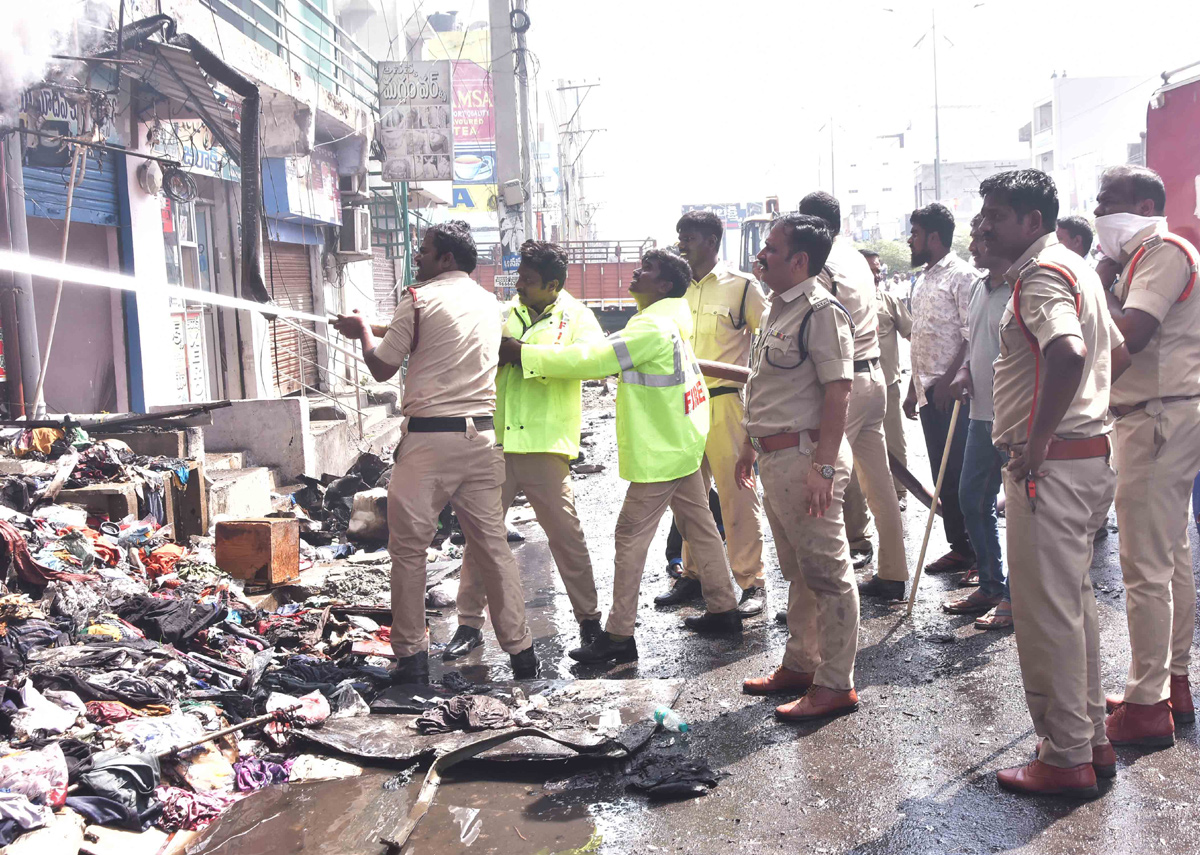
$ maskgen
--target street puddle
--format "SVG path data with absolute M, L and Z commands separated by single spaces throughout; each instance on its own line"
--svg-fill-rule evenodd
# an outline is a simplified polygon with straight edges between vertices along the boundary
M 419 790 L 423 773 L 417 772 L 405 787 L 384 787 L 396 774 L 370 769 L 359 778 L 273 787 L 238 802 L 186 849 L 187 855 L 292 855 L 297 852 L 318 855 L 384 855 L 388 850 L 381 840 L 394 834 L 402 827 Z M 532 775 L 525 781 L 485 779 L 486 769 L 477 763 L 466 775 L 444 780 L 433 803 L 402 851 L 406 855 L 465 853 L 471 855 L 588 855 L 599 852 L 601 840 L 587 803 L 566 794 L 548 794 Z

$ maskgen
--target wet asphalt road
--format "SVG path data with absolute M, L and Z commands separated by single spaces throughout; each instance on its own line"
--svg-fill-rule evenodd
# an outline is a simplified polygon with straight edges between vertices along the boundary
M 742 678 L 770 672 L 779 662 L 786 631 L 770 618 L 787 598 L 770 541 L 767 548 L 769 607 L 764 616 L 748 621 L 742 639 L 707 639 L 683 630 L 680 619 L 696 610 L 658 610 L 650 599 L 667 585 L 661 557 L 666 535 L 665 520 L 653 545 L 642 587 L 637 636 L 641 659 L 603 672 L 574 665 L 565 652 L 577 643 L 577 629 L 540 528 L 522 525 L 527 541 L 515 548 L 529 594 L 531 626 L 544 668 L 561 676 L 657 677 L 687 679 L 677 710 L 694 728 L 688 738 L 660 733 L 652 744 L 705 757 L 726 776 L 705 799 L 653 806 L 626 790 L 619 768 L 578 765 L 526 771 L 510 788 L 531 803 L 513 813 L 526 822 L 564 822 L 559 810 L 572 815 L 557 846 L 531 845 L 512 834 L 483 835 L 461 852 L 708 852 L 798 850 L 821 853 L 1200 852 L 1200 738 L 1193 726 L 1180 729 L 1175 748 L 1152 753 L 1120 748 L 1118 777 L 1089 803 L 1014 796 L 997 789 L 994 770 L 1026 761 L 1036 742 L 1024 701 L 1013 634 L 976 631 L 970 618 L 942 614 L 939 604 L 956 590 L 956 577 L 924 577 L 912 621 L 904 621 L 903 606 L 864 602 L 857 665 L 858 713 L 828 722 L 796 726 L 773 720 L 774 701 L 741 695 Z M 611 599 L 613 530 L 625 484 L 617 478 L 614 421 L 590 409 L 584 423 L 594 431 L 587 460 L 606 464 L 605 473 L 576 478 L 576 494 L 595 568 L 603 608 Z M 1091 570 L 1100 609 L 1104 686 L 1119 692 L 1128 662 L 1124 603 L 1116 532 L 1098 546 Z M 485 646 L 459 668 L 471 679 L 507 676 L 507 663 L 488 628 Z M 910 564 L 915 563 L 926 516 L 914 500 L 905 515 Z M 909 422 L 910 468 L 930 480 L 918 424 Z M 431 627 L 434 642 L 446 642 L 455 626 L 451 610 Z M 929 550 L 930 559 L 946 551 L 939 520 Z

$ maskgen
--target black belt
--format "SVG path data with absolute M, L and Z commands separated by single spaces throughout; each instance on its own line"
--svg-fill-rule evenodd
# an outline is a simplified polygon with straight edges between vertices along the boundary
M 465 433 L 467 429 L 467 418 L 435 417 L 428 418 L 410 417 L 408 421 L 407 430 L 411 432 L 440 432 Z M 494 429 L 493 417 L 489 416 L 473 417 L 474 426 L 477 431 L 490 431 Z
M 854 361 L 854 373 L 862 373 L 869 372 L 872 367 L 878 366 L 879 362 L 879 358 L 870 358 L 872 359 L 858 360 Z
M 722 395 L 731 394 L 735 394 L 741 391 L 739 387 L 733 386 L 735 387 L 718 387 L 709 389 L 709 395 L 711 399 Z

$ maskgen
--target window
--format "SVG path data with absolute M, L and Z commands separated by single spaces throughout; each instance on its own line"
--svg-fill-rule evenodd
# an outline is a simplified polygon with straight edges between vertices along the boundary
M 1046 103 L 1038 106 L 1035 110 L 1035 132 L 1043 132 L 1051 129 L 1053 122 L 1053 106 L 1051 102 Z
M 1038 155 L 1038 169 L 1044 172 L 1049 173 L 1053 171 L 1054 167 L 1054 157 L 1053 152 L 1046 152 Z

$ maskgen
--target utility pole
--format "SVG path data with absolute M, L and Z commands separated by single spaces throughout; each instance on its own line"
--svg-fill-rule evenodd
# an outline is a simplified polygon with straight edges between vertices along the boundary
M 835 148 L 834 129 L 833 116 L 831 115 L 829 120 L 830 132 L 831 177 L 831 193 L 836 199 L 836 180 L 835 157 Z
M 937 43 L 936 16 L 936 10 L 931 8 L 932 24 L 932 39 L 934 86 L 935 134 L 935 159 L 934 166 L 935 194 L 936 198 L 939 202 L 942 194 L 941 175 L 939 98 L 938 89 Z
M 519 248 L 525 239 L 525 211 L 529 203 L 527 196 L 528 186 L 524 183 L 520 142 L 516 86 L 515 57 L 512 20 L 516 13 L 510 10 L 510 0 L 489 0 L 491 69 L 497 154 L 497 207 L 499 231 L 505 273 L 516 272 Z
M 516 32 L 516 75 L 518 87 L 518 106 L 520 122 L 520 136 L 521 180 L 525 193 L 526 201 L 523 207 L 523 223 L 526 240 L 534 237 L 533 226 L 533 198 L 531 156 L 532 139 L 531 134 L 529 96 L 529 73 L 525 29 Z M 521 13 L 525 12 L 526 0 L 514 0 L 514 10 Z
M 8 274 L 11 278 L 11 299 L 0 299 L 0 310 L 3 320 L 3 330 L 11 352 L 14 343 L 19 343 L 19 377 L 9 373 L 8 382 L 13 384 L 19 381 L 23 387 L 25 415 L 30 419 L 41 417 L 45 412 L 35 412 L 35 396 L 40 370 L 41 358 L 37 332 L 36 317 L 31 274 L 15 272 Z M 7 224 L 11 249 L 14 253 L 28 255 L 29 249 L 22 164 L 23 135 L 14 131 L 3 140 Z
M 598 83 L 565 84 L 560 80 L 557 87 L 564 110 L 570 109 L 565 93 L 574 92 L 574 104 L 569 118 L 559 125 L 559 161 L 561 240 L 577 240 L 575 230 L 582 217 L 575 214 L 583 195 L 583 176 L 579 174 L 578 161 L 591 138 L 603 129 L 581 129 L 579 120 L 580 110 L 590 91 L 599 85 Z M 587 135 L 582 145 L 577 143 L 577 137 L 582 134 Z M 588 239 L 585 233 L 581 239 Z

